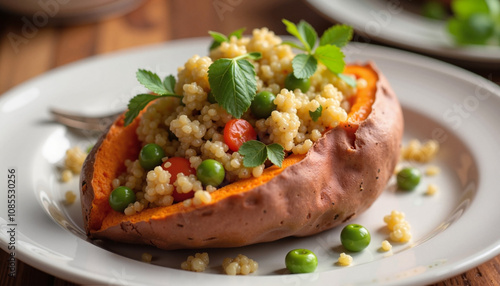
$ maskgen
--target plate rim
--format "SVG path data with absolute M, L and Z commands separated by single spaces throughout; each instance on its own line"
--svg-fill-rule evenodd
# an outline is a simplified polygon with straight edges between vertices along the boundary
M 127 49 L 118 52 L 93 56 L 86 59 L 58 67 L 31 79 L 9 90 L 0 97 L 0 103 L 12 96 L 16 96 L 16 93 L 31 85 L 44 80 L 53 76 L 60 72 L 64 72 L 70 69 L 78 69 L 80 65 L 85 65 L 90 62 L 98 61 L 104 58 L 129 56 L 134 54 L 146 52 L 151 49 L 167 49 L 172 45 L 181 45 L 201 41 L 206 41 L 206 37 L 200 38 L 192 38 L 176 40 L 164 43 L 157 44 Z M 405 61 L 423 60 L 423 62 L 416 61 L 419 66 L 429 68 L 426 64 L 431 63 L 433 68 L 445 68 L 452 71 L 453 76 L 460 78 L 465 77 L 470 78 L 472 76 L 479 78 L 485 83 L 491 84 L 494 91 L 498 92 L 500 88 L 493 83 L 471 72 L 437 60 L 405 51 L 369 44 L 368 47 L 372 52 L 380 53 L 382 51 L 394 53 L 398 53 L 397 57 L 404 55 Z M 64 266 L 48 263 L 41 257 L 27 252 L 17 251 L 24 262 L 53 275 L 72 281 L 77 281 L 80 283 L 89 279 L 84 270 L 77 271 L 73 268 L 65 268 Z M 465 267 L 470 268 L 480 264 L 500 253 L 500 244 L 473 260 L 474 265 L 468 263 L 466 267 L 462 262 L 460 267 L 454 267 L 454 271 L 449 271 L 449 273 L 456 274 L 462 272 Z M 87 280 L 91 283 L 102 283 L 106 277 L 99 277 L 98 280 Z M 6 250 L 3 240 L 0 240 L 2 249 Z M 409 283 L 419 282 L 424 280 L 409 281 Z M 30 261 L 23 260 L 25 258 L 30 258 Z M 500 93 L 496 93 L 496 96 L 500 97 Z M 384 55 L 385 58 L 390 55 Z M 87 241 L 84 242 L 91 244 Z

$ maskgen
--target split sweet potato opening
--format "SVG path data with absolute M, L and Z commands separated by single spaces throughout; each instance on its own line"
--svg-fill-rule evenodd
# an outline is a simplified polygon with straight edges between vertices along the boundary
M 112 181 L 125 171 L 124 161 L 128 159 L 133 160 L 137 158 L 141 145 L 135 132 L 140 120 L 140 116 L 130 125 L 124 126 L 123 115 L 110 128 L 105 138 L 99 146 L 93 163 L 92 180 L 83 182 L 82 192 L 94 191 L 88 204 L 91 208 L 86 218 L 88 222 L 90 231 L 102 230 L 126 221 L 135 222 L 164 217 L 181 212 L 187 212 L 197 207 L 195 206 L 186 207 L 181 202 L 170 206 L 146 209 L 139 213 L 129 216 L 111 209 L 108 202 L 109 195 L 112 190 Z M 353 135 L 362 121 L 370 114 L 377 90 L 378 74 L 370 65 L 350 65 L 345 68 L 345 73 L 354 75 L 365 80 L 367 84 L 359 87 L 356 94 L 350 99 L 351 107 L 346 122 L 341 123 L 338 128 L 342 128 Z M 286 168 L 302 160 L 305 155 L 291 155 L 284 160 L 282 169 L 275 166 L 265 169 L 261 177 L 244 179 L 223 187 L 212 193 L 212 200 L 209 204 L 215 204 L 222 199 L 254 188 L 267 182 L 280 173 Z

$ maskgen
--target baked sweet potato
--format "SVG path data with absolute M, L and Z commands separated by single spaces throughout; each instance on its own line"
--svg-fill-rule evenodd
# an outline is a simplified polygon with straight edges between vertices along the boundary
M 91 151 L 84 165 L 81 180 L 81 198 L 85 229 L 92 239 L 107 239 L 131 243 L 147 244 L 166 249 L 218 247 L 234 247 L 275 240 L 290 236 L 309 236 L 334 227 L 355 217 L 367 209 L 385 188 L 397 162 L 403 129 L 403 119 L 400 105 L 388 82 L 372 63 L 364 65 L 358 64 L 347 66 L 345 72 L 366 80 L 367 86 L 359 88 L 352 101 L 347 121 L 328 131 L 316 142 L 306 155 L 291 155 L 284 160 L 282 168 L 274 166 L 267 168 L 260 177 L 241 180 L 223 187 L 212 193 L 211 203 L 197 206 L 179 203 L 169 206 L 146 209 L 134 215 L 127 216 L 110 208 L 108 198 L 112 188 L 112 180 L 124 171 L 124 160 L 136 158 L 140 149 L 140 143 L 135 133 L 140 117 L 125 128 L 123 116 L 113 123 Z

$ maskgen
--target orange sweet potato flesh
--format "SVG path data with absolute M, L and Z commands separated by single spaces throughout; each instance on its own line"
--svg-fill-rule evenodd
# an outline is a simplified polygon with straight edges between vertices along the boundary
M 91 238 L 152 245 L 166 249 L 221 247 L 234 247 L 275 240 L 289 236 L 309 236 L 334 227 L 355 217 L 367 209 L 384 190 L 398 160 L 403 128 L 402 112 L 397 98 L 386 80 L 373 63 L 348 65 L 345 72 L 367 80 L 367 86 L 359 89 L 352 102 L 347 121 L 328 131 L 317 141 L 306 155 L 292 155 L 285 159 L 282 168 L 274 166 L 266 169 L 261 177 L 242 180 L 221 188 L 212 193 L 212 200 L 209 204 L 186 207 L 182 203 L 144 210 L 137 214 L 128 216 L 110 209 L 107 198 L 112 190 L 111 181 L 124 170 L 124 159 L 137 159 L 140 145 L 135 132 L 139 119 L 127 127 L 123 127 L 123 117 L 117 120 L 95 146 L 85 162 L 81 180 L 82 209 L 86 231 Z

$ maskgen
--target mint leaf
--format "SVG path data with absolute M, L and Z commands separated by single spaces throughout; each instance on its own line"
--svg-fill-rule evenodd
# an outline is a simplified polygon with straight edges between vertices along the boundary
M 277 143 L 276 143 L 271 144 L 266 146 L 267 152 L 267 158 L 275 165 L 281 168 L 282 167 L 282 163 L 284 159 L 285 154 L 284 149 L 284 147 Z
M 283 41 L 282 44 L 288 45 L 292 47 L 293 48 L 295 48 L 301 50 L 306 51 L 304 47 L 297 44 L 297 43 L 290 41 Z
M 306 48 L 307 48 L 308 52 L 313 50 L 317 40 L 317 34 L 313 27 L 308 23 L 302 20 L 298 23 L 297 29 L 298 31 L 301 36 L 307 44 Z
M 314 111 L 309 111 L 309 114 L 311 118 L 314 122 L 316 122 L 322 114 L 322 111 L 323 109 L 321 105 Z
M 307 41 L 302 35 L 299 31 L 297 26 L 293 23 L 285 19 L 284 19 L 281 21 L 285 24 L 287 32 L 296 37 L 303 45 L 303 49 L 307 51 L 310 51 L 311 49 Z
M 240 154 L 244 156 L 243 161 L 243 165 L 246 167 L 254 167 L 258 166 L 262 164 L 266 161 L 268 155 L 266 145 L 262 142 L 255 140 L 251 140 L 246 142 L 241 145 L 238 151 Z
M 317 61 L 314 57 L 314 56 L 307 54 L 297 54 L 292 60 L 292 62 L 293 72 L 296 78 L 305 79 L 309 78 L 316 71 L 317 67 Z
M 174 90 L 176 82 L 175 77 L 172 75 L 170 75 L 166 77 L 165 78 L 163 81 L 163 85 L 168 93 L 174 94 L 175 93 Z
M 356 79 L 350 76 L 345 75 L 340 73 L 339 73 L 336 75 L 350 86 L 352 87 L 356 87 L 357 85 Z
M 253 65 L 243 57 L 255 58 L 260 53 L 253 53 L 230 59 L 225 58 L 219 59 L 210 65 L 208 72 L 208 77 L 212 92 L 217 102 L 230 114 L 236 118 L 240 118 L 244 112 L 248 109 L 255 95 L 257 86 L 256 87 L 255 69 Z
M 146 70 L 140 69 L 136 72 L 136 74 L 137 80 L 147 88 L 153 92 L 159 94 L 164 94 L 168 93 L 168 92 L 162 82 L 158 75 L 152 72 Z
M 249 168 L 256 167 L 265 163 L 268 158 L 273 164 L 281 167 L 284 159 L 285 154 L 284 149 L 280 144 L 276 143 L 271 144 L 266 146 L 266 144 L 260 141 L 255 140 L 251 140 L 246 142 L 241 145 L 238 151 L 240 154 L 244 156 L 243 161 L 243 165 Z
M 321 62 L 333 73 L 338 75 L 350 85 L 355 86 L 355 81 L 341 74 L 345 67 L 344 56 L 340 48 L 343 47 L 352 39 L 353 31 L 352 27 L 344 25 L 337 25 L 330 28 L 324 32 L 320 39 L 320 45 L 315 49 L 315 44 L 317 40 L 317 33 L 308 23 L 302 20 L 297 25 L 285 19 L 281 20 L 286 26 L 287 31 L 301 42 L 303 46 L 288 41 L 283 43 L 295 48 L 305 51 L 305 53 L 296 55 L 292 61 L 293 75 L 297 78 L 306 79 L 313 75 L 317 68 L 317 62 Z
M 333 45 L 341 48 L 347 45 L 347 43 L 351 40 L 353 35 L 353 31 L 352 27 L 345 25 L 335 25 L 326 30 L 323 34 L 320 39 L 320 46 L 329 45 Z
M 339 47 L 331 45 L 325 45 L 317 48 L 314 53 L 314 57 L 320 62 L 324 64 L 331 72 L 336 73 L 340 73 L 344 70 L 345 64 L 344 59 L 344 55 Z

